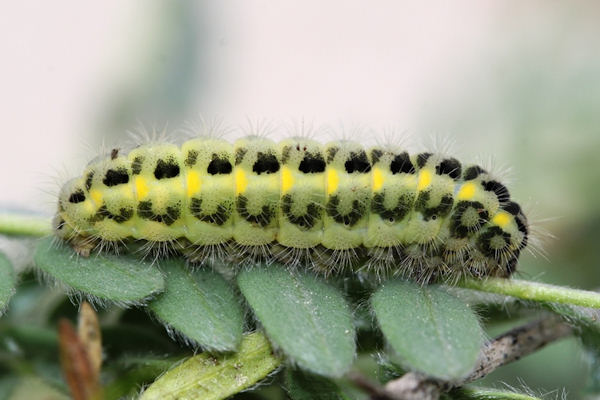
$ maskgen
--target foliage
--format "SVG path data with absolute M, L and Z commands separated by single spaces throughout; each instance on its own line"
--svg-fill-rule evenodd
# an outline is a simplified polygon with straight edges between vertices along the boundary
M 0 253 L 0 310 L 8 310 L 1 320 L 0 389 L 7 394 L 16 392 L 27 379 L 35 379 L 55 399 L 67 395 L 72 381 L 62 379 L 57 354 L 80 339 L 62 323 L 58 336 L 55 326 L 59 318 L 74 318 L 77 311 L 65 298 L 65 293 L 77 304 L 88 298 L 97 308 L 105 356 L 101 378 L 104 398 L 136 397 L 141 393 L 141 398 L 225 398 L 237 393 L 238 398 L 271 399 L 287 397 L 294 399 L 359 399 L 368 397 L 360 380 L 386 384 L 410 370 L 442 387 L 445 398 L 536 398 L 527 392 L 472 388 L 463 385 L 480 360 L 486 337 L 477 310 L 490 321 L 547 313 L 559 315 L 582 337 L 592 367 L 588 392 L 597 394 L 600 334 L 597 311 L 587 307 L 600 307 L 600 294 L 525 281 L 495 279 L 459 282 L 458 287 L 423 286 L 397 278 L 379 282 L 355 273 L 326 278 L 301 269 L 291 270 L 282 265 L 257 265 L 241 269 L 228 264 L 217 269 L 188 267 L 181 258 L 146 260 L 135 254 L 94 254 L 88 258 L 79 257 L 69 248 L 48 238 L 38 241 L 34 255 L 36 273 L 61 289 L 34 282 L 27 269 L 16 272 L 10 259 Z M 507 297 L 479 295 L 486 292 L 522 299 L 508 302 Z M 39 232 L 39 224 L 33 224 L 32 236 Z

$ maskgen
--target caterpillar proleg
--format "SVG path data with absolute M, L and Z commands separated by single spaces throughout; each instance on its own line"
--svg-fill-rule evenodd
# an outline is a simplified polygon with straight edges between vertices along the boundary
M 515 270 L 520 253 L 527 244 L 529 230 L 527 220 L 519 205 L 512 201 L 506 187 L 478 165 L 464 165 L 455 158 L 437 153 L 410 154 L 402 148 L 379 146 L 367 149 L 354 141 L 344 140 L 323 144 L 309 138 L 295 137 L 278 142 L 259 136 L 248 136 L 232 143 L 219 138 L 194 138 L 179 146 L 167 143 L 142 144 L 128 152 L 115 149 L 106 157 L 90 163 L 81 176 L 68 182 L 61 190 L 54 225 L 57 235 L 70 243 L 82 254 L 100 243 L 116 244 L 135 240 L 168 245 L 196 264 L 219 257 L 239 261 L 275 260 L 288 264 L 306 264 L 326 274 L 345 268 L 366 268 L 378 273 L 399 274 L 424 282 L 455 279 L 464 276 L 510 276 Z

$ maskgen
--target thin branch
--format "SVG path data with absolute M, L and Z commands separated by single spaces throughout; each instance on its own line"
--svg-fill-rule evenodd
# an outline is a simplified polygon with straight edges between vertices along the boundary
M 41 237 L 49 235 L 52 233 L 51 222 L 48 217 L 35 216 L 31 215 L 17 214 L 0 213 L 0 234 L 19 236 L 30 236 Z
M 580 290 L 536 282 L 512 279 L 498 278 L 489 278 L 483 280 L 469 279 L 459 282 L 458 286 L 481 291 L 505 295 L 527 300 L 540 301 L 576 305 L 592 308 L 600 308 L 600 293 L 590 291 Z
M 479 362 L 471 374 L 460 382 L 451 383 L 436 380 L 415 372 L 410 372 L 397 379 L 390 381 L 382 388 L 354 375 L 350 377 L 357 385 L 370 394 L 372 400 L 437 400 L 441 393 L 479 379 L 501 366 L 519 359 L 538 350 L 550 343 L 572 334 L 572 328 L 553 314 L 547 317 L 513 329 L 498 337 L 484 346 Z
M 474 371 L 467 377 L 463 383 L 468 383 L 483 377 L 502 365 L 518 360 L 523 357 L 536 351 L 550 343 L 570 335 L 573 329 L 556 316 L 550 316 L 545 318 L 514 329 L 498 337 L 492 342 L 487 344 L 482 351 L 482 357 Z

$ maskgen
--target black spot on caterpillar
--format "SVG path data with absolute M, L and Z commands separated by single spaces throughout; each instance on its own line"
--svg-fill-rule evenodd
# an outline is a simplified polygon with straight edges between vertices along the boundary
M 75 204 L 85 201 L 85 195 L 83 191 L 82 190 L 78 190 L 74 192 L 69 196 L 69 202 Z
M 282 203 L 281 207 L 282 211 L 288 220 L 293 224 L 298 226 L 303 229 L 307 230 L 313 228 L 315 224 L 317 219 L 321 217 L 321 209 L 317 205 L 313 203 L 309 203 L 306 207 L 305 212 L 299 215 L 294 214 L 292 211 L 293 200 L 291 194 L 286 194 L 281 198 Z
M 303 159 L 299 166 L 299 170 L 303 173 L 307 174 L 312 173 L 320 173 L 325 171 L 326 164 L 323 158 L 320 154 L 313 155 L 308 153 Z
M 230 203 L 226 202 L 217 205 L 217 210 L 212 213 L 207 213 L 203 211 L 202 206 L 202 198 L 192 198 L 190 205 L 190 211 L 194 217 L 201 221 L 211 223 L 217 225 L 222 225 L 230 218 L 232 205 Z
M 459 179 L 461 175 L 461 165 L 459 161 L 453 158 L 445 159 L 440 163 L 436 166 L 436 174 L 441 175 L 445 174 L 449 176 L 455 180 Z
M 419 168 L 420 168 L 424 167 L 427 161 L 432 154 L 433 153 L 422 153 L 417 155 L 417 164 Z
M 94 215 L 90 218 L 90 222 L 94 223 L 102 220 L 106 218 L 113 220 L 118 223 L 122 223 L 127 221 L 133 217 L 134 213 L 133 209 L 124 207 L 120 209 L 118 214 L 114 214 L 107 209 L 106 205 L 102 205 Z
M 508 189 L 478 165 L 463 165 L 457 159 L 436 153 L 421 153 L 411 156 L 406 150 L 380 146 L 369 149 L 351 141 L 339 141 L 324 145 L 306 138 L 291 138 L 278 143 L 259 137 L 248 137 L 231 144 L 221 139 L 192 139 L 179 147 L 166 143 L 139 146 L 129 152 L 114 149 L 106 158 L 91 163 L 80 177 L 68 182 L 61 192 L 55 227 L 57 235 L 74 244 L 88 241 L 121 243 L 130 240 L 171 243 L 192 262 L 204 262 L 205 247 L 219 246 L 228 259 L 251 263 L 260 260 L 277 260 L 296 264 L 298 260 L 290 260 L 288 255 L 302 253 L 303 261 L 324 273 L 331 273 L 344 267 L 372 269 L 379 273 L 402 274 L 423 281 L 452 280 L 464 276 L 508 276 L 516 270 L 519 256 L 528 243 L 529 226 L 521 207 L 511 199 Z
M 501 203 L 504 203 L 510 200 L 510 195 L 507 188 L 502 184 L 496 181 L 485 181 L 481 183 L 483 184 L 484 190 L 489 191 L 493 191 L 496 195 Z
M 271 174 L 279 171 L 279 162 L 274 154 L 266 154 L 259 152 L 257 155 L 257 159 L 253 165 L 252 171 L 259 175 L 262 173 Z
M 391 163 L 390 167 L 390 171 L 394 174 L 403 173 L 408 173 L 413 174 L 415 173 L 415 169 L 409 157 L 408 153 L 404 152 L 403 153 L 396 155 Z
M 118 169 L 109 169 L 106 174 L 103 180 L 104 185 L 108 187 L 117 186 L 115 185 L 125 184 L 129 182 L 129 176 L 127 170 L 122 168 Z
M 230 162 L 226 159 L 219 158 L 217 154 L 213 154 L 213 158 L 209 165 L 208 164 L 207 172 L 212 175 L 221 174 L 229 174 L 232 170 L 232 166 Z
M 165 160 L 159 159 L 157 163 L 156 167 L 154 171 L 154 175 L 156 179 L 166 179 L 173 178 L 179 176 L 180 168 L 176 161 L 172 159 Z
M 144 162 L 144 157 L 140 156 L 138 156 L 134 158 L 134 159 L 131 166 L 133 175 L 137 175 L 140 174 L 143 162 Z M 92 175 L 93 177 L 93 172 Z
M 159 214 L 153 211 L 152 201 L 143 201 L 138 204 L 137 213 L 140 218 L 161 223 L 163 223 L 168 226 L 171 225 L 179 218 L 180 214 L 179 208 L 177 205 L 167 206 L 166 208 L 166 212 L 162 214 Z
M 465 172 L 464 176 L 464 180 L 473 180 L 477 178 L 480 174 L 483 174 L 488 173 L 485 170 L 478 166 L 473 166 L 468 168 Z
M 356 172 L 363 173 L 367 173 L 371 171 L 371 166 L 366 154 L 364 151 L 357 153 L 350 153 L 349 159 L 344 163 L 346 172 L 350 174 Z

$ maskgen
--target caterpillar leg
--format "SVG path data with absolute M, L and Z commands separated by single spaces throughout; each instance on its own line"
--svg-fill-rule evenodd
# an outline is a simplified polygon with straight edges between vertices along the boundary
M 100 240 L 87 236 L 83 236 L 77 235 L 70 239 L 69 243 L 73 250 L 80 256 L 85 257 L 89 257 L 92 250 L 97 247 L 100 242 Z

